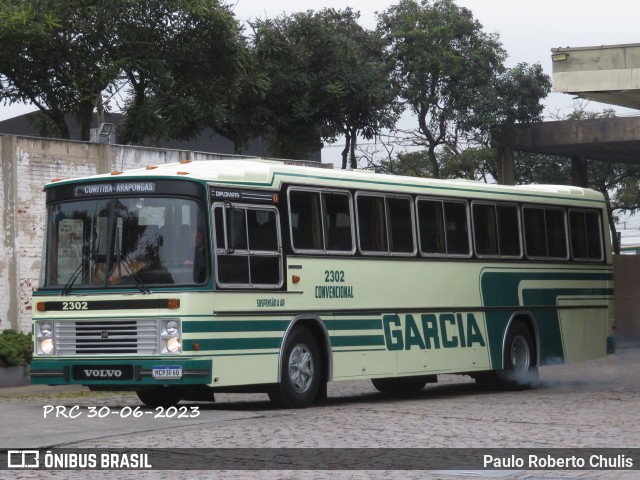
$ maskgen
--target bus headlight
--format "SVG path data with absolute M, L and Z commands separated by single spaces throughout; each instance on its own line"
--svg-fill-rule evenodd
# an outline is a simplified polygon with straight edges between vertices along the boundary
M 174 336 L 178 334 L 179 334 L 179 324 L 176 320 L 171 320 L 166 323 L 166 327 L 165 327 L 167 335 L 172 335 Z
M 43 322 L 39 324 L 40 326 L 40 336 L 44 338 L 48 338 L 52 337 L 53 331 L 53 325 L 49 322 Z
M 39 353 L 48 355 L 53 353 L 54 349 L 54 345 L 53 340 L 54 339 L 48 338 L 41 340 L 39 344 L 40 349 L 39 347 L 40 352 Z
M 169 319 L 167 320 L 161 320 L 160 336 L 161 346 L 161 354 L 180 354 L 182 351 L 181 324 L 180 319 Z
M 44 321 L 42 322 L 37 322 L 35 331 L 36 333 L 36 353 L 42 355 L 51 355 L 55 353 L 55 346 L 54 335 L 55 327 L 54 322 L 48 321 Z
M 167 352 L 170 353 L 180 353 L 181 351 L 181 344 L 179 339 L 175 337 L 170 337 L 166 339 L 166 344 L 165 344 Z

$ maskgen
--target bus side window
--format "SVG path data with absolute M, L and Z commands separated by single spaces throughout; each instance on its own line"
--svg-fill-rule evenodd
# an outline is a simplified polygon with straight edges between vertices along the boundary
M 420 239 L 420 247 L 423 254 L 446 254 L 445 233 L 442 201 L 418 200 L 418 220 Z
M 218 283 L 224 286 L 229 286 L 245 288 L 270 288 L 279 287 L 282 282 L 282 261 L 278 230 L 277 211 L 273 208 L 259 208 L 248 206 L 234 206 L 230 208 L 226 205 L 214 207 L 214 217 L 216 236 L 216 276 Z
M 475 249 L 478 255 L 486 255 L 495 256 L 499 254 L 498 238 L 497 231 L 497 222 L 495 210 L 495 206 L 488 204 L 474 204 L 472 205 L 473 217 L 473 225 Z
M 447 253 L 450 255 L 469 255 L 470 251 L 469 245 L 468 222 L 468 218 L 466 204 L 462 202 L 444 202 L 446 233 Z
M 358 228 L 361 250 L 367 252 L 387 252 L 387 241 L 385 213 L 384 197 L 378 197 L 361 195 L 357 197 L 358 221 Z
M 544 207 L 543 208 L 527 206 L 523 208 L 526 253 L 528 257 L 537 257 L 563 259 L 567 259 L 567 241 L 565 215 L 564 209 Z
M 291 190 L 289 194 L 292 243 L 293 248 L 297 250 L 318 250 L 322 249 L 323 238 L 322 237 L 321 218 L 320 195 L 318 192 Z
M 567 258 L 567 245 L 565 215 L 564 210 L 556 209 L 545 209 L 546 219 L 547 238 L 549 257 L 560 258 Z
M 543 257 L 547 256 L 546 236 L 545 231 L 544 210 L 541 208 L 524 207 L 523 210 L 524 221 L 525 239 L 526 253 L 528 257 Z
M 598 212 L 570 210 L 569 216 L 570 222 L 571 252 L 574 259 L 587 260 L 602 260 L 602 245 L 600 217 Z
M 488 256 L 521 257 L 518 209 L 517 205 L 474 203 L 472 207 L 474 223 L 474 241 L 477 254 Z
M 388 229 L 389 237 L 389 249 L 391 252 L 404 253 L 410 253 L 414 252 L 414 244 L 413 223 L 411 207 L 411 200 L 403 198 L 387 198 Z
M 351 252 L 353 249 L 353 241 L 351 219 L 351 203 L 348 195 L 339 193 L 323 193 L 322 198 L 323 199 L 326 249 L 332 251 Z
M 252 251 L 278 251 L 278 244 L 275 216 L 275 212 L 271 211 L 255 210 L 251 209 L 247 211 L 249 239 L 249 249 Z
M 519 222 L 519 208 L 515 205 L 497 205 L 498 230 L 500 249 L 500 254 L 504 256 L 522 257 Z

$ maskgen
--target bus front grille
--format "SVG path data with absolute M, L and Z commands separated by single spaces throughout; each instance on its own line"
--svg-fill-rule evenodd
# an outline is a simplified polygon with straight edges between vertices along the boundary
M 57 322 L 55 331 L 56 343 L 56 354 L 61 355 L 91 355 L 114 354 L 158 354 L 158 322 L 154 319 L 142 319 L 132 320 L 90 320 L 67 322 Z

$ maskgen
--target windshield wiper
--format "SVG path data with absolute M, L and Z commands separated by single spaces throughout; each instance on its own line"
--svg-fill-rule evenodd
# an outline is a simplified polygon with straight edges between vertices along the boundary
M 65 296 L 69 295 L 72 287 L 82 271 L 85 267 L 89 265 L 90 261 L 95 259 L 96 255 L 92 254 L 83 258 L 81 262 L 78 266 L 74 271 L 65 285 L 61 293 L 61 296 Z
M 123 265 L 128 275 L 133 281 L 136 286 L 142 294 L 147 294 L 151 293 L 144 283 L 140 278 L 136 272 L 134 272 L 129 261 L 124 254 L 118 254 L 117 257 L 122 265 Z

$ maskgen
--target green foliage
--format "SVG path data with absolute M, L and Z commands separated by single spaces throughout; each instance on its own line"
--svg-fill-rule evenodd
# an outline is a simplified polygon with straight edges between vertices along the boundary
M 515 121 L 534 121 L 540 118 L 542 110 L 540 100 L 549 92 L 550 82 L 539 65 L 530 67 L 522 63 L 512 70 L 506 70 L 503 63 L 507 55 L 496 35 L 486 34 L 468 9 L 459 7 L 451 0 L 402 0 L 379 16 L 378 28 L 387 43 L 390 54 L 395 62 L 395 80 L 400 89 L 400 96 L 417 117 L 418 125 L 412 140 L 414 145 L 424 147 L 432 175 L 437 178 L 441 176 L 441 161 L 454 158 L 463 142 L 479 142 L 486 147 L 489 127 L 495 123 Z M 437 152 L 446 147 L 449 152 Z
M 101 93 L 119 74 L 119 66 L 111 46 L 116 40 L 114 36 L 115 27 L 120 20 L 120 9 L 126 5 L 126 0 L 116 0 L 109 2 L 70 0 L 63 2 L 52 0 L 4 0 L 0 5 L 0 82 L 0 92 L 5 103 L 24 102 L 33 104 L 49 117 L 62 137 L 69 138 L 69 130 L 65 120 L 65 113 L 75 116 L 82 127 L 82 138 L 88 141 L 91 118 L 94 110 L 101 102 Z
M 111 0 L 107 2 L 92 0 L 1 0 L 0 5 L 0 98 L 6 103 L 27 102 L 37 106 L 55 125 L 54 131 L 64 138 L 70 138 L 65 114 L 72 114 L 81 125 L 81 138 L 88 141 L 93 113 L 107 112 L 112 95 L 129 91 L 125 87 L 130 86 L 131 96 L 126 102 L 126 111 L 130 114 L 123 132 L 124 141 L 138 141 L 150 135 L 177 138 L 194 136 L 204 124 L 215 127 L 227 121 L 229 106 L 238 96 L 238 77 L 244 68 L 242 57 L 246 54 L 239 24 L 228 7 L 215 0 L 171 0 L 160 2 L 148 0 Z
M 251 114 L 248 108 L 260 96 L 264 80 L 255 70 L 253 59 L 242 34 L 242 29 L 229 7 L 216 0 L 203 0 L 155 2 L 139 0 L 132 3 L 131 22 L 121 22 L 118 32 L 120 55 L 123 61 L 122 70 L 133 90 L 126 103 L 126 122 L 118 140 L 124 143 L 137 143 L 165 138 L 182 139 L 194 138 L 206 126 L 232 140 L 238 150 L 251 132 L 252 121 L 248 118 Z
M 437 157 L 440 168 L 440 178 L 460 178 L 472 180 L 482 180 L 489 182 L 495 179 L 497 167 L 497 159 L 495 149 L 483 147 L 475 148 L 470 148 L 457 152 L 445 147 L 437 152 Z M 434 178 L 432 165 L 425 150 L 420 151 L 399 153 L 395 158 L 381 162 L 378 167 L 379 171 L 391 174 Z
M 14 330 L 7 329 L 0 333 L 0 367 L 19 366 L 31 364 L 33 350 L 32 341 L 32 335 L 14 331 Z
M 376 32 L 367 31 L 356 23 L 360 15 L 348 8 L 342 11 L 327 9 L 317 12 L 309 11 L 276 18 L 255 21 L 252 26 L 254 31 L 253 44 L 260 70 L 270 80 L 262 105 L 265 129 L 272 155 L 300 159 L 319 146 L 319 140 L 332 141 L 339 135 L 344 135 L 346 140 L 343 163 L 346 167 L 347 154 L 354 148 L 357 135 L 371 140 L 382 129 L 394 126 L 398 112 L 395 89 L 391 83 L 389 64 L 385 57 L 382 41 Z

